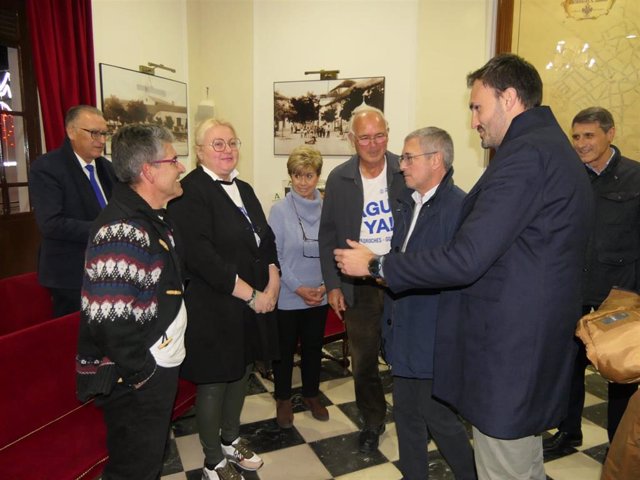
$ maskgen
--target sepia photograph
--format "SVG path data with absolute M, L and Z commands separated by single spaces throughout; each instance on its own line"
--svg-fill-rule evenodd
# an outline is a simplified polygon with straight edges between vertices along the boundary
M 102 110 L 111 135 L 121 126 L 130 123 L 154 123 L 164 126 L 170 130 L 175 137 L 174 146 L 179 156 L 188 155 L 187 94 L 187 87 L 186 83 L 107 64 L 100 63 L 101 94 Z M 110 141 L 107 141 L 106 153 L 110 154 Z
M 384 111 L 384 98 L 385 76 L 329 80 L 274 82 L 274 155 L 289 155 L 293 149 L 302 144 L 314 145 L 325 156 L 345 156 L 353 154 L 348 137 L 348 122 L 353 110 L 364 103 Z

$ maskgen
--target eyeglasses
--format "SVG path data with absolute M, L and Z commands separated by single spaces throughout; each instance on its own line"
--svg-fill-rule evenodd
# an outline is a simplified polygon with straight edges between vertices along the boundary
M 241 141 L 237 138 L 232 139 L 227 142 L 223 139 L 217 138 L 207 145 L 212 147 L 216 152 L 220 152 L 224 151 L 227 146 L 228 146 L 230 150 L 239 150 L 241 146 Z
M 175 166 L 178 162 L 178 156 L 174 156 L 173 158 L 167 159 L 149 161 L 148 163 L 153 165 L 166 163 L 170 163 Z
M 308 258 L 319 258 L 319 240 L 317 239 L 308 238 L 305 232 L 301 219 L 298 216 L 298 222 L 302 232 L 303 242 L 303 257 Z
M 79 128 L 82 130 L 90 134 L 91 138 L 94 140 L 99 141 L 103 136 L 106 140 L 110 137 L 110 133 L 107 131 L 92 130 L 83 128 Z
M 307 237 L 306 233 L 304 229 L 302 221 L 297 211 L 297 208 L 294 200 L 291 198 L 296 216 L 302 233 L 303 243 L 303 258 L 319 258 L 319 240 Z
M 438 153 L 438 151 L 430 151 L 432 152 L 427 152 L 419 154 L 412 155 L 410 154 L 404 154 L 400 155 L 399 160 L 400 165 L 404 162 L 408 165 L 412 164 L 414 159 L 421 156 L 427 156 L 432 155 L 436 153 Z
M 376 144 L 381 144 L 386 141 L 388 137 L 388 133 L 379 133 L 372 136 L 362 135 L 364 136 L 356 136 L 356 142 L 361 146 L 365 146 L 369 145 L 372 141 Z

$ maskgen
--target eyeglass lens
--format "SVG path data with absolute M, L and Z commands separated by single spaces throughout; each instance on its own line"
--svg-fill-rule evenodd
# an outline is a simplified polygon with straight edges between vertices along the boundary
M 232 150 L 238 150 L 241 145 L 241 140 L 237 139 L 232 139 L 227 142 L 223 139 L 214 139 L 211 144 L 213 149 L 218 152 L 224 151 L 227 146 Z

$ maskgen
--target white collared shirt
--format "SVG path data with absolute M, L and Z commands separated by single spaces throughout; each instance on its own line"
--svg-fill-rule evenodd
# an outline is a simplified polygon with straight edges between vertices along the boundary
M 412 197 L 415 203 L 414 205 L 411 223 L 409 229 L 402 247 L 402 252 L 405 252 L 406 247 L 415 227 L 416 222 L 422 207 L 425 204 L 432 198 L 438 187 L 439 184 L 427 191 L 423 196 L 417 191 L 412 192 Z
M 98 175 L 97 166 L 94 161 L 88 163 L 83 159 L 74 151 L 76 157 L 82 170 L 88 179 L 90 180 L 90 176 L 89 172 L 85 167 L 88 165 L 94 165 L 95 178 L 104 199 L 107 204 L 108 200 L 105 194 Z

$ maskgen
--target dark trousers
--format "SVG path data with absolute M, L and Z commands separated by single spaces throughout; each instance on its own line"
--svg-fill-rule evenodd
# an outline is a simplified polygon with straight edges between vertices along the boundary
M 240 418 L 244 403 L 250 374 L 253 368 L 252 363 L 246 367 L 244 375 L 240 379 L 230 382 L 224 382 L 208 384 L 198 384 L 195 409 L 196 413 L 196 421 L 200 440 L 205 456 L 205 464 L 211 469 L 224 459 L 221 444 L 221 439 L 231 443 L 237 439 L 240 433 Z
M 277 314 L 279 333 L 280 360 L 273 363 L 273 369 L 275 384 L 275 399 L 286 400 L 291 397 L 291 381 L 294 355 L 300 340 L 301 354 L 302 391 L 303 397 L 316 397 L 319 392 L 321 358 L 328 305 L 295 310 L 278 310 Z
M 349 341 L 356 400 L 359 411 L 363 418 L 366 428 L 377 428 L 384 423 L 386 412 L 386 404 L 381 380 L 378 369 L 378 358 L 381 342 L 381 332 L 380 323 L 383 307 L 383 290 L 377 286 L 365 284 L 354 286 L 354 304 L 348 307 L 343 316 L 346 326 Z
M 177 390 L 179 367 L 169 368 L 158 367 L 152 377 L 138 389 L 117 385 L 111 395 L 103 399 L 101 403 L 107 428 L 107 444 L 109 456 L 102 478 L 104 480 L 159 480 L 162 469 L 164 452 L 169 432 L 172 411 Z
M 440 452 L 451 468 L 456 480 L 475 480 L 476 476 L 472 449 L 466 430 L 457 415 L 445 404 L 432 397 L 432 379 L 413 379 L 393 376 L 393 410 L 398 439 L 400 468 L 404 480 L 426 480 L 429 472 L 427 446 L 430 434 L 436 443 Z
M 52 300 L 53 314 L 53 318 L 57 318 L 80 310 L 81 302 L 81 293 L 80 289 L 56 288 L 49 288 Z
M 578 346 L 578 350 L 574 366 L 569 399 L 569 405 L 567 415 L 558 428 L 562 431 L 572 434 L 581 434 L 581 421 L 585 397 L 585 369 L 590 363 L 586 355 L 586 348 L 578 337 L 574 338 Z M 629 399 L 638 388 L 638 384 L 620 384 L 608 382 L 607 428 L 609 441 L 611 443 L 628 403 Z M 593 306 L 583 306 L 583 315 L 589 314 Z

